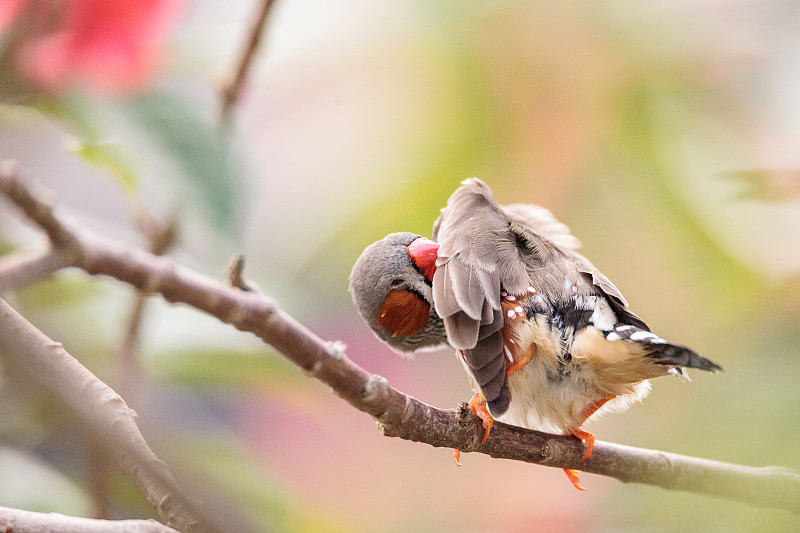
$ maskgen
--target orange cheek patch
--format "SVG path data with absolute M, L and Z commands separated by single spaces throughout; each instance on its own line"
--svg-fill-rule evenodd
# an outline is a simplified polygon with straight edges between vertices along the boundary
M 393 290 L 387 296 L 379 311 L 377 322 L 379 326 L 388 331 L 394 336 L 409 336 L 414 334 L 424 327 L 428 319 L 430 307 L 422 298 L 411 292 L 403 290 Z

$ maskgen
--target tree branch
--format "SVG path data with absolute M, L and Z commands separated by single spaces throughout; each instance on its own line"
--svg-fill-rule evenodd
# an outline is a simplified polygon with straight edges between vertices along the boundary
M 165 464 L 156 457 L 141 434 L 136 423 L 136 415 L 115 392 L 72 357 L 61 344 L 53 341 L 29 323 L 6 302 L 0 298 L 0 353 L 37 378 L 48 391 L 59 399 L 88 424 L 96 435 L 103 437 L 108 453 L 114 457 L 122 470 L 134 481 L 167 524 L 187 533 L 209 531 L 209 527 L 194 504 L 180 489 Z
M 582 443 L 574 437 L 546 434 L 496 422 L 489 440 L 484 445 L 480 443 L 483 430 L 478 419 L 463 405 L 454 410 L 441 410 L 423 403 L 391 387 L 384 378 L 370 373 L 353 363 L 344 353 L 342 345 L 325 342 L 277 307 L 275 303 L 260 293 L 228 288 L 206 277 L 188 270 L 162 257 L 124 248 L 83 234 L 59 221 L 50 208 L 22 185 L 15 167 L 3 164 L 0 170 L 0 191 L 13 199 L 34 223 L 51 228 L 49 232 L 62 236 L 62 242 L 71 247 L 68 257 L 74 258 L 74 265 L 93 275 L 109 276 L 139 289 L 160 293 L 168 302 L 188 304 L 244 331 L 252 332 L 297 365 L 307 374 L 329 385 L 335 393 L 360 410 L 373 416 L 383 434 L 436 446 L 562 468 L 572 468 L 616 478 L 625 482 L 635 482 L 717 496 L 761 506 L 800 512 L 800 473 L 777 467 L 756 468 L 601 442 L 596 443 L 592 456 L 587 461 L 580 461 L 584 451 Z
M 147 303 L 150 294 L 143 291 L 136 291 L 117 354 L 118 364 L 117 388 L 121 395 L 134 405 L 143 377 L 137 346 Z M 136 215 L 137 223 L 140 230 L 147 239 L 149 252 L 155 255 L 164 255 L 174 244 L 177 238 L 177 221 L 171 217 L 168 221 L 162 222 L 153 217 L 143 206 L 138 206 Z
M 220 123 L 225 124 L 229 119 L 231 111 L 238 100 L 242 90 L 248 72 L 260 44 L 264 26 L 271 8 L 275 0 L 263 0 L 256 19 L 253 23 L 247 40 L 244 47 L 241 52 L 234 77 L 230 82 L 221 92 L 222 101 L 220 115 Z
M 32 283 L 43 279 L 57 271 L 71 265 L 71 260 L 50 247 L 40 250 L 19 252 L 0 259 L 0 294 L 24 287 Z
M 14 509 L 0 506 L 0 531 L 11 533 L 153 533 L 178 533 L 177 531 L 154 520 L 100 520 L 67 516 L 55 513 L 40 513 Z

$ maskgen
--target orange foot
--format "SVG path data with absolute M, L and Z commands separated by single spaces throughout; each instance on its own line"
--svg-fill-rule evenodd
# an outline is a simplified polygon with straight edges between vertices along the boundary
M 589 458 L 592 453 L 595 439 L 594 435 L 586 431 L 576 428 L 571 431 L 572 435 L 584 441 L 587 449 L 580 461 L 584 461 Z M 582 491 L 587 490 L 582 486 L 580 484 L 578 474 L 580 470 L 564 468 L 564 471 L 568 478 L 575 488 Z
M 485 443 L 489 436 L 493 423 L 493 418 L 487 408 L 487 404 L 485 398 L 480 393 L 476 393 L 468 403 L 469 409 L 481 419 L 483 427 L 485 430 L 484 436 L 481 441 L 481 444 Z
M 586 461 L 592 454 L 595 441 L 594 435 L 586 431 L 579 428 L 575 428 L 569 433 L 585 442 L 586 450 L 580 461 Z M 586 420 L 591 416 L 607 402 L 615 397 L 610 395 L 610 397 L 599 400 L 587 406 L 581 413 L 582 422 Z M 568 478 L 575 488 L 579 490 L 587 490 L 579 484 L 578 470 L 572 469 L 563 469 Z
M 493 416 L 489 413 L 485 399 L 477 392 L 468 403 L 469 410 L 480 417 L 485 431 L 481 444 L 485 443 L 489 436 L 493 423 Z M 453 453 L 454 460 L 457 466 L 462 466 L 460 462 L 460 450 L 454 448 Z
M 579 428 L 572 430 L 572 434 L 582 440 L 586 445 L 586 451 L 581 458 L 581 461 L 588 459 L 594 449 L 594 435 Z M 576 470 L 572 468 L 564 468 L 564 472 L 572 485 L 574 487 L 579 490 L 587 490 L 581 486 L 581 480 L 577 477 L 580 470 Z
M 580 480 L 577 474 L 582 471 L 574 469 L 569 469 L 565 468 L 563 470 L 567 476 L 569 480 L 577 490 L 585 491 L 586 489 L 580 485 Z
M 457 466 L 460 467 L 462 466 L 460 459 L 461 451 L 457 449 L 453 449 L 453 457 Z
M 572 435 L 582 440 L 585 444 L 587 449 L 583 456 L 582 455 L 581 461 L 584 461 L 590 457 L 592 453 L 594 444 L 595 442 L 595 438 L 593 434 L 579 428 L 572 430 Z

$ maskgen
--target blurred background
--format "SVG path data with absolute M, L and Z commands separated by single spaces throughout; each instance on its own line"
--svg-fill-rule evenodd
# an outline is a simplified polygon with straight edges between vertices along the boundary
M 800 470 L 800 85 L 800 4 L 793 0 L 471 1 L 277 0 L 242 95 L 227 120 L 220 121 L 220 90 L 231 77 L 261 2 L 197 0 L 12 0 L 0 5 L 0 157 L 18 159 L 31 175 L 54 191 L 62 213 L 86 228 L 139 247 L 148 247 L 141 220 L 177 226 L 174 260 L 219 279 L 232 253 L 246 253 L 248 275 L 282 307 L 325 339 L 343 341 L 352 360 L 408 394 L 445 409 L 471 397 L 461 366 L 449 350 L 402 358 L 380 343 L 355 313 L 347 289 L 349 269 L 365 246 L 394 230 L 428 234 L 446 199 L 464 177 L 480 176 L 502 201 L 544 204 L 584 242 L 583 252 L 623 291 L 635 312 L 663 337 L 691 347 L 727 368 L 723 375 L 692 374 L 692 384 L 661 377 L 642 406 L 586 426 L 601 440 L 750 465 L 781 465 Z M 583 474 L 587 493 L 575 491 L 560 470 L 466 454 L 456 469 L 450 451 L 381 436 L 372 421 L 251 337 L 188 308 L 148 299 L 132 358 L 120 356 L 136 295 L 126 286 L 71 271 L 3 297 L 126 398 L 152 448 L 210 508 L 243 531 L 521 532 L 526 531 L 797 531 L 797 515 Z M 34 379 L 0 359 L 0 505 L 86 516 L 131 517 L 156 516 L 134 485 L 107 462 L 75 417 L 38 388 Z M 8 253 L 41 245 L 42 239 L 4 199 L 0 203 L 0 249 Z

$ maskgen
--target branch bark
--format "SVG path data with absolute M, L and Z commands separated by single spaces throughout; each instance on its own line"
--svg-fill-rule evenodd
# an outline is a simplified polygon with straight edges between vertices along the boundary
M 67 516 L 55 513 L 40 513 L 15 509 L 0 506 L 0 531 L 11 533 L 178 533 L 177 531 L 154 520 L 100 520 Z
M 264 27 L 275 0 L 263 0 L 256 18 L 253 23 L 244 47 L 241 52 L 234 76 L 230 82 L 221 92 L 221 102 L 220 121 L 223 125 L 228 122 L 232 110 L 239 98 L 252 62 L 260 45 Z
M 14 200 L 30 219 L 50 234 L 58 234 L 70 249 L 67 256 L 74 259 L 73 265 L 92 275 L 108 276 L 143 290 L 159 293 L 169 302 L 188 304 L 240 329 L 255 334 L 301 368 L 307 374 L 329 385 L 335 393 L 360 410 L 373 416 L 383 434 L 436 446 L 561 468 L 572 468 L 616 478 L 624 482 L 634 482 L 722 497 L 764 507 L 779 508 L 800 514 L 800 474 L 780 467 L 750 467 L 597 441 L 591 458 L 580 461 L 584 451 L 581 441 L 573 437 L 546 434 L 496 422 L 489 440 L 484 445 L 480 443 L 483 432 L 479 419 L 462 404 L 458 409 L 442 410 L 423 403 L 391 387 L 383 377 L 368 372 L 348 359 L 341 344 L 325 342 L 282 310 L 271 300 L 260 293 L 225 287 L 211 279 L 186 269 L 166 259 L 137 250 L 131 250 L 85 235 L 63 223 L 20 181 L 15 167 L 4 164 L 0 170 L 0 191 Z
M 23 252 L 0 259 L 0 294 L 21 288 L 40 280 L 71 264 L 70 259 L 48 246 L 46 249 Z
M 206 532 L 210 528 L 192 501 L 183 494 L 166 465 L 155 456 L 136 425 L 136 415 L 115 392 L 72 357 L 60 343 L 54 342 L 28 322 L 7 303 L 0 298 L 0 352 L 39 380 L 46 389 L 82 418 L 107 445 L 107 450 L 116 460 L 121 469 L 136 483 L 159 514 L 170 526 L 185 532 Z

